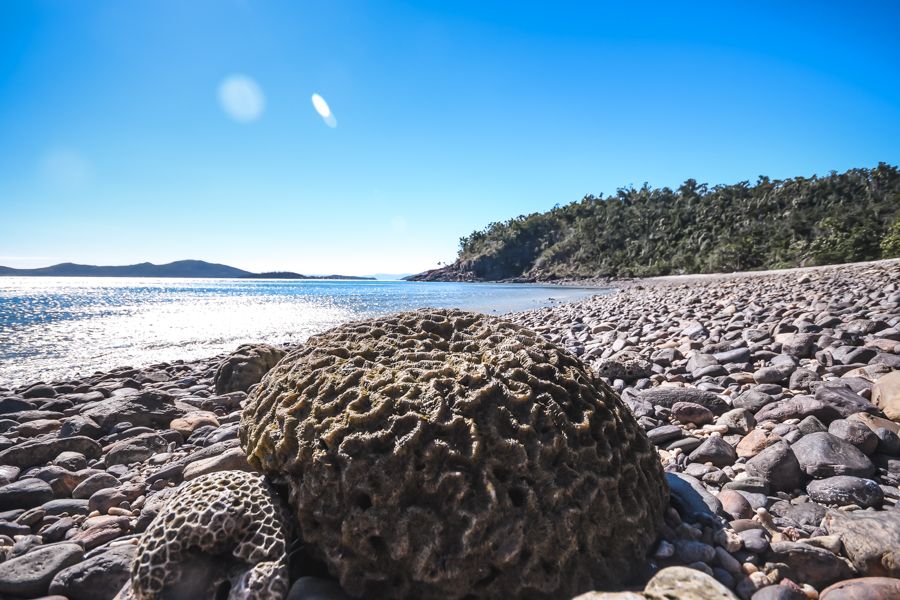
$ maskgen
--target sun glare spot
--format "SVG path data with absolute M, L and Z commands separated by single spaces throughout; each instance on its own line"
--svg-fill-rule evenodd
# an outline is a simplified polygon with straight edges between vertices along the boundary
M 223 80 L 218 89 L 218 97 L 224 111 L 233 119 L 238 122 L 247 123 L 255 121 L 260 118 L 265 109 L 265 97 L 259 85 L 253 79 L 243 75 L 231 75 Z
M 328 126 L 333 128 L 336 127 L 337 123 L 336 119 L 326 101 L 318 94 L 314 93 L 311 98 L 312 103 L 314 108 Z

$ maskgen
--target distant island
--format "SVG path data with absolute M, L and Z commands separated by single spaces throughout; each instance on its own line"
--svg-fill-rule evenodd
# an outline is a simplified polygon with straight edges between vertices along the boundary
M 451 264 L 406 278 L 415 281 L 545 281 L 563 279 L 643 277 L 676 274 L 762 270 L 854 262 L 900 257 L 900 169 L 882 162 L 875 168 L 832 172 L 827 175 L 776 180 L 761 175 L 754 185 L 748 182 L 711 186 L 689 179 L 678 188 L 627 187 L 610 196 L 588 196 L 564 206 L 495 223 L 460 239 L 458 258 Z
M 312 279 L 335 280 L 375 280 L 375 277 L 355 276 L 333 274 L 329 275 L 307 275 L 290 272 L 276 271 L 278 272 L 267 272 L 256 274 L 251 274 L 241 277 L 247 279 Z
M 199 260 L 183 260 L 160 265 L 147 262 L 132 265 L 116 266 L 100 266 L 63 263 L 47 267 L 31 269 L 22 269 L 0 266 L 0 276 L 90 277 L 151 277 L 174 278 L 223 278 L 246 279 L 330 279 L 353 280 L 374 280 L 374 277 L 368 277 L 341 275 L 305 275 L 292 272 L 276 272 L 254 273 L 226 265 L 211 263 Z

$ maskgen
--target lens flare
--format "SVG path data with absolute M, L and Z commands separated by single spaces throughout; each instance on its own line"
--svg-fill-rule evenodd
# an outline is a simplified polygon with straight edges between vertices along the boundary
M 318 94 L 314 93 L 311 98 L 312 103 L 314 108 L 328 126 L 333 128 L 336 127 L 337 123 L 336 119 L 326 101 Z
M 246 123 L 255 121 L 261 117 L 265 108 L 265 97 L 259 85 L 252 78 L 242 75 L 231 75 L 223 80 L 219 87 L 218 92 L 219 101 L 226 114 L 236 121 Z

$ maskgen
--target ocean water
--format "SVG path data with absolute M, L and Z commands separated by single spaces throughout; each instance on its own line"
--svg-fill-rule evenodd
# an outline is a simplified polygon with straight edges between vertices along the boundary
M 388 281 L 274 280 L 0 277 L 0 386 L 11 386 L 38 381 L 62 380 L 122 366 L 138 367 L 155 363 L 205 358 L 234 349 L 240 343 L 263 341 L 276 344 L 302 341 L 311 335 L 352 320 L 423 307 L 454 307 L 494 314 L 526 310 L 605 293 L 602 289 L 515 284 L 436 283 Z

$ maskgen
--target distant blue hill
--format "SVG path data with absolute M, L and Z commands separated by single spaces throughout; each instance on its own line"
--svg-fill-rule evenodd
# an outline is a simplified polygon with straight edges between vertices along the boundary
M 374 273 L 367 276 L 377 280 L 384 280 L 397 281 L 401 280 L 413 274 L 411 273 Z
M 258 274 L 225 265 L 196 260 L 184 260 L 158 265 L 147 262 L 132 265 L 118 266 L 100 266 L 63 263 L 47 267 L 31 269 L 22 269 L 0 266 L 0 276 L 43 276 L 66 277 L 156 277 L 179 278 L 272 278 L 295 279 L 370 279 L 372 278 L 336 275 L 326 276 L 308 276 L 290 272 L 274 272 Z

